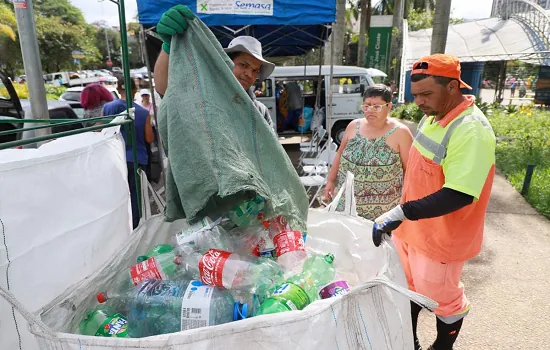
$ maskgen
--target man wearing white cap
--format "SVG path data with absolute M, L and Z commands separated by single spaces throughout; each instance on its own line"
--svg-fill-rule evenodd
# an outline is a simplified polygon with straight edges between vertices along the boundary
M 224 49 L 234 63 L 233 73 L 243 88 L 246 90 L 252 101 L 268 124 L 273 130 L 273 123 L 267 107 L 257 100 L 252 88 L 257 79 L 261 82 L 265 79 L 273 72 L 275 65 L 263 58 L 261 43 L 255 38 L 248 36 L 239 36 L 231 41 L 227 48 Z M 155 85 L 156 91 L 163 96 L 167 88 L 168 76 L 168 70 L 171 36 L 183 33 L 187 29 L 188 25 L 187 21 L 195 18 L 195 16 L 187 6 L 181 5 L 176 5 L 164 13 L 157 25 L 157 32 L 163 41 L 162 50 L 155 64 Z

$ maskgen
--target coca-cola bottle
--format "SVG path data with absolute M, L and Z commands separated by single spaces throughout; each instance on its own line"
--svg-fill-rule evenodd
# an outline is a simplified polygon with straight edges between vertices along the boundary
M 210 249 L 203 254 L 193 252 L 189 254 L 184 254 L 179 258 L 192 278 L 200 279 L 204 284 L 227 288 L 225 289 L 256 294 L 262 300 L 269 295 L 275 286 L 282 282 L 282 273 L 277 263 L 272 260 L 250 256 L 244 256 L 229 252 L 215 249 Z

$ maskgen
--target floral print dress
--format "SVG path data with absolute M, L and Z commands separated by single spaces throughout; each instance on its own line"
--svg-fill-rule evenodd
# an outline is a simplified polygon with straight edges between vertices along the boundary
M 343 152 L 340 162 L 337 183 L 337 190 L 345 183 L 348 170 L 354 174 L 354 182 L 357 212 L 359 216 L 372 220 L 396 206 L 400 201 L 403 185 L 403 169 L 400 154 L 391 148 L 386 142 L 387 137 L 393 133 L 398 127 L 394 127 L 381 137 L 373 139 L 361 135 L 359 131 L 360 123 L 356 122 L 356 135 L 349 140 Z M 343 210 L 345 201 L 344 195 L 338 203 L 337 210 Z

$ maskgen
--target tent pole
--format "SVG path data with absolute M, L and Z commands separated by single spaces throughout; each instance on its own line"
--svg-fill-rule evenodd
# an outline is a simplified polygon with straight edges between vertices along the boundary
M 151 100 L 153 105 L 153 109 L 155 112 L 153 117 L 156 128 L 155 136 L 158 141 L 158 146 L 160 153 L 162 173 L 165 173 L 163 157 L 165 153 L 164 152 L 163 143 L 160 137 L 160 134 L 158 130 L 157 111 L 158 111 L 156 101 L 155 94 L 155 90 L 153 85 L 153 81 L 150 61 L 146 49 L 145 41 L 147 40 L 147 35 L 145 34 L 145 30 L 144 26 L 140 23 L 140 36 L 142 36 L 141 44 L 142 46 L 142 52 L 144 52 L 146 67 L 147 67 L 149 84 L 150 86 Z
M 329 142 L 328 149 L 328 169 L 330 169 L 332 165 L 331 158 L 331 142 L 332 136 L 331 132 L 332 130 L 333 96 L 332 86 L 333 80 L 333 73 L 334 51 L 334 31 L 332 31 L 330 37 L 330 44 L 331 48 L 330 57 L 330 69 L 328 86 L 329 88 L 329 95 L 327 115 L 328 127 L 327 129 L 328 133 L 328 138 L 327 142 Z

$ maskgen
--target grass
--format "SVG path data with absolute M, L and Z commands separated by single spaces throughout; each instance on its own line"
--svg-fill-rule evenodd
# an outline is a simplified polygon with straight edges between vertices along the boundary
M 522 106 L 512 113 L 506 111 L 496 110 L 492 111 L 489 118 L 499 141 L 497 145 L 496 153 L 497 167 L 508 179 L 517 190 L 521 191 L 525 176 L 527 165 L 534 163 L 535 167 L 529 190 L 525 197 L 528 202 L 540 213 L 550 218 L 550 112 L 536 109 L 532 106 Z

